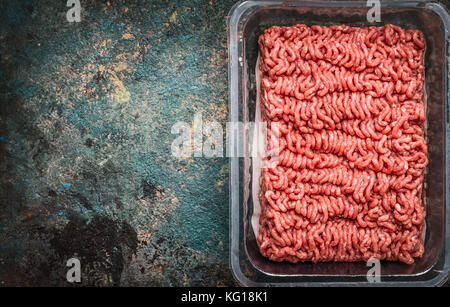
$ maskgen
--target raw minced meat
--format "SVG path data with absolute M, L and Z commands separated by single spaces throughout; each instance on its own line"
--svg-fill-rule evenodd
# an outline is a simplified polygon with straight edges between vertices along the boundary
M 280 129 L 278 166 L 262 169 L 260 198 L 261 208 L 258 242 L 261 253 L 272 260 L 293 262 L 304 261 L 367 261 L 370 257 L 411 263 L 424 252 L 422 234 L 425 211 L 422 201 L 424 171 L 427 164 L 427 147 L 424 136 L 425 110 L 423 96 L 425 40 L 419 30 L 406 30 L 394 25 L 381 27 L 317 26 L 296 25 L 289 27 L 270 27 L 259 37 L 260 65 L 260 96 L 262 121 L 278 122 Z M 269 124 L 268 143 L 269 149 L 273 146 Z

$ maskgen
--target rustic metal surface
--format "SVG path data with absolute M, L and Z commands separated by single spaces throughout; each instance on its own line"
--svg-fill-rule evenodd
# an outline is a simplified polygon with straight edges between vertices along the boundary
M 224 158 L 211 159 L 201 158 L 178 159 L 171 156 L 170 146 L 175 136 L 170 133 L 171 126 L 179 119 L 191 123 L 195 113 L 201 112 L 204 120 L 213 119 L 225 124 L 227 117 L 227 59 L 226 16 L 234 1 L 81 1 L 81 23 L 69 23 L 66 19 L 66 1 L 3 1 L 0 7 L 0 39 L 1 43 L 0 76 L 1 100 L 0 117 L 0 285 L 66 285 L 66 260 L 76 255 L 82 262 L 82 285 L 229 285 L 234 283 L 228 264 L 228 161 Z

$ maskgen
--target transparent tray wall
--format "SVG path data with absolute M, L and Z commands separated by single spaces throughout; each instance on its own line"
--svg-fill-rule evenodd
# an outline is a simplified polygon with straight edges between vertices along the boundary
M 425 83 L 427 95 L 427 135 L 429 164 L 427 168 L 425 191 L 427 208 L 425 248 L 424 256 L 412 265 L 382 261 L 381 266 L 381 281 L 378 285 L 398 285 L 413 284 L 422 286 L 442 284 L 447 279 L 449 267 L 449 227 L 448 188 L 447 178 L 448 168 L 447 150 L 449 125 L 448 102 L 448 54 L 449 16 L 443 6 L 437 3 L 426 3 L 419 1 L 382 1 L 381 14 L 381 23 L 368 23 L 366 16 L 368 9 L 366 1 L 244 1 L 236 4 L 230 12 L 228 21 L 229 29 L 229 97 L 230 122 L 252 122 L 254 118 L 256 101 L 255 66 L 258 53 L 257 40 L 264 30 L 274 25 L 287 26 L 301 23 L 309 25 L 333 25 L 342 24 L 361 27 L 375 25 L 393 24 L 406 28 L 414 28 L 422 31 L 426 39 L 427 48 L 425 57 L 426 75 Z M 307 262 L 295 264 L 272 262 L 262 256 L 259 252 L 250 220 L 252 215 L 251 175 L 251 158 L 230 158 L 230 259 L 232 271 L 239 282 L 247 286 L 300 285 L 374 285 L 368 283 L 366 275 L 369 268 L 365 262 L 351 263 L 315 263 Z M 242 146 L 248 148 L 248 135 L 244 135 L 244 144 L 239 144 L 237 133 L 233 133 L 231 143 L 232 148 Z

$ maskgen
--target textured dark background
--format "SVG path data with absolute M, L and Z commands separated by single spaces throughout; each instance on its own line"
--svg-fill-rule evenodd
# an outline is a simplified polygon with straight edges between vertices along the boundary
M 227 55 L 226 16 L 235 0 L 193 1 L 151 1 L 147 0 L 107 1 L 81 0 L 81 23 L 66 22 L 66 1 L 33 0 L 13 1 L 2 0 L 0 8 L 0 286 L 66 285 L 66 260 L 76 255 L 82 262 L 82 285 L 222 286 L 235 284 L 228 265 L 228 159 L 192 158 L 178 159 L 171 156 L 170 147 L 174 137 L 170 132 L 171 126 L 179 119 L 191 123 L 195 113 L 201 112 L 204 121 L 216 120 L 224 125 L 227 120 Z

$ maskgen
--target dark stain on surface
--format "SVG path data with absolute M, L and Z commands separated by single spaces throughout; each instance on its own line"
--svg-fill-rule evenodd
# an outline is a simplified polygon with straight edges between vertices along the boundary
M 86 197 L 80 193 L 76 192 L 70 192 L 69 194 L 74 198 L 78 200 L 79 200 L 80 204 L 81 204 L 88 210 L 93 210 L 93 208 L 92 206 Z
M 156 187 L 152 182 L 144 180 L 142 180 L 142 182 L 143 194 L 144 198 L 150 199 L 150 200 L 155 198 L 157 193 L 162 191 Z
M 120 278 L 124 267 L 126 250 L 125 249 L 129 250 L 128 254 L 136 253 L 137 245 L 137 235 L 133 228 L 126 222 L 120 224 L 116 221 L 97 215 L 88 224 L 85 220 L 79 219 L 73 219 L 65 226 L 63 230 L 56 233 L 50 243 L 56 254 L 62 259 L 68 259 L 74 257 L 78 257 L 83 267 L 94 270 L 97 275 L 102 274 L 110 276 L 114 285 L 120 285 Z M 91 280 L 97 280 L 95 277 Z
M 88 147 L 92 147 L 94 143 L 94 141 L 90 138 L 88 138 L 86 139 L 84 144 Z

